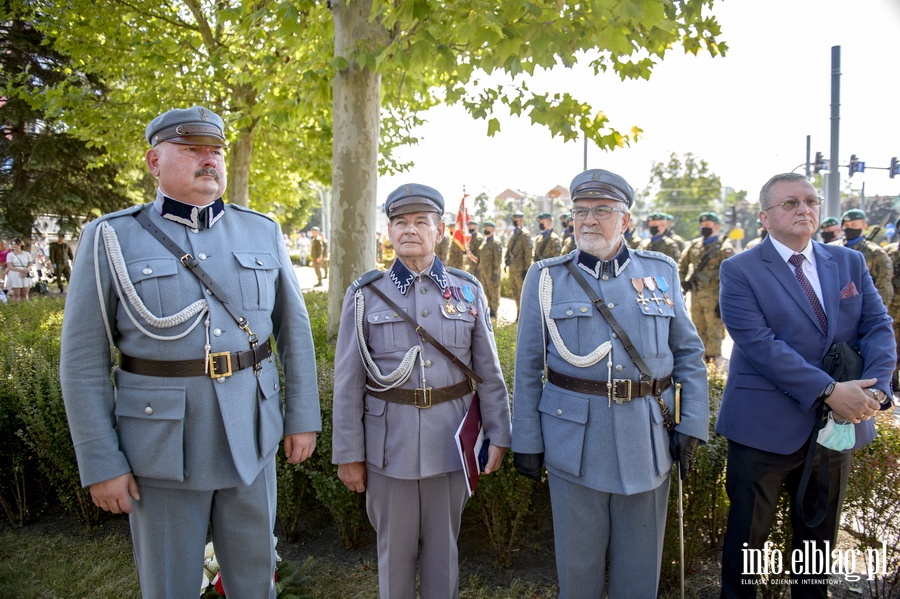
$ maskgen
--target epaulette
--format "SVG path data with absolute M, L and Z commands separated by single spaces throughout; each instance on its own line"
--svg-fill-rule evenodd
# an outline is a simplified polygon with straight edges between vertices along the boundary
M 132 215 L 151 204 L 140 204 L 138 205 L 134 205 L 118 211 L 106 214 L 92 221 L 97 223 L 119 217 Z
M 672 258 L 661 252 L 650 250 L 641 249 L 631 250 L 631 252 L 641 257 L 649 258 L 658 260 L 670 263 L 671 265 L 678 266 Z
M 352 282 L 351 286 L 355 290 L 362 288 L 370 283 L 379 279 L 383 276 L 385 271 L 375 269 L 365 273 Z
M 226 206 L 236 209 L 240 211 L 262 217 L 272 222 L 277 223 L 273 218 L 267 215 L 247 207 L 240 205 L 232 203 L 227 203 Z
M 570 252 L 570 253 L 559 256 L 543 259 L 536 263 L 539 269 L 543 269 L 552 266 L 564 263 L 573 259 L 575 254 L 574 252 Z
M 446 266 L 445 264 L 444 269 L 447 271 L 457 276 L 465 279 L 480 286 L 480 282 L 475 276 L 468 272 L 464 270 L 452 267 Z

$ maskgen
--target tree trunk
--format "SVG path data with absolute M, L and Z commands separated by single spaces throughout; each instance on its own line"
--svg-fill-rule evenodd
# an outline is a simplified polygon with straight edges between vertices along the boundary
M 335 55 L 347 58 L 350 66 L 336 73 L 333 88 L 333 129 L 331 235 L 329 242 L 329 263 L 328 334 L 333 337 L 337 332 L 345 290 L 354 279 L 375 266 L 375 229 L 380 97 L 380 74 L 361 67 L 355 62 L 353 54 L 358 45 L 371 48 L 385 38 L 386 33 L 381 26 L 367 21 L 372 5 L 371 0 L 332 0 L 335 35 Z
M 256 104 L 256 94 L 252 87 L 246 84 L 235 86 L 233 97 L 235 108 L 250 119 L 250 124 L 245 127 L 236 130 L 236 137 L 233 144 L 229 147 L 230 162 L 228 166 L 228 196 L 229 202 L 249 208 L 249 193 L 250 167 L 252 160 L 255 128 L 258 122 L 258 118 L 250 117 L 253 108 Z

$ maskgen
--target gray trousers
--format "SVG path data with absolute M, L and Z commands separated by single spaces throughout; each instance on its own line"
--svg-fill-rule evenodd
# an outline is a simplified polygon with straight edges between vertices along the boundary
M 601 599 L 604 595 L 607 554 L 609 558 L 609 598 L 656 599 L 663 545 L 670 478 L 656 489 L 633 495 L 621 495 L 596 491 L 549 474 L 554 530 L 555 551 L 561 599 Z
M 397 479 L 370 471 L 367 475 L 366 505 L 369 519 L 377 534 L 379 590 L 381 599 L 414 599 L 416 595 L 416 573 L 419 569 L 421 599 L 456 599 L 458 595 L 458 552 L 457 541 L 460 528 L 461 515 L 468 498 L 464 475 L 461 470 L 447 474 L 418 480 Z
M 177 599 L 199 596 L 208 531 L 210 531 L 228 599 L 275 599 L 274 579 L 275 551 L 273 539 L 276 499 L 275 465 L 274 458 L 251 485 L 207 491 L 172 489 L 141 485 L 139 489 L 141 500 L 133 502 L 134 510 L 129 518 L 135 557 L 143 599 Z

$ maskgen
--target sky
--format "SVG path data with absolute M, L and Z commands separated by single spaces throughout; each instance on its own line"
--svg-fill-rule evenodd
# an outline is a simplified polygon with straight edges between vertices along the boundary
M 621 132 L 637 126 L 644 130 L 641 139 L 627 148 L 604 152 L 590 143 L 587 152 L 587 168 L 605 168 L 624 176 L 637 191 L 647 187 L 651 165 L 689 152 L 706 161 L 725 187 L 748 191 L 748 199 L 755 202 L 762 184 L 773 175 L 805 165 L 807 136 L 811 136 L 811 159 L 818 150 L 830 159 L 832 46 L 841 47 L 839 162 L 845 166 L 853 153 L 870 169 L 849 179 L 846 168 L 840 168 L 843 190 L 848 180 L 852 189 L 864 189 L 865 195 L 900 195 L 900 177 L 890 179 L 887 170 L 871 170 L 874 166 L 888 168 L 892 156 L 900 157 L 900 0 L 718 0 L 713 9 L 729 49 L 724 57 L 692 56 L 675 47 L 656 68 L 648 81 L 620 81 L 614 74 L 593 75 L 587 67 L 546 71 L 528 81 L 533 90 L 566 90 L 605 113 Z M 408 172 L 378 178 L 379 206 L 393 189 L 408 182 L 430 184 L 444 195 L 448 212 L 455 210 L 464 191 L 473 197 L 485 191 L 492 199 L 508 188 L 542 196 L 558 184 L 567 188 L 572 178 L 584 169 L 584 139 L 566 143 L 524 118 L 507 116 L 501 119 L 502 132 L 488 138 L 486 121 L 472 119 L 462 108 L 438 106 L 423 114 L 427 122 L 414 132 L 422 139 L 418 145 L 400 150 L 399 158 L 416 162 Z

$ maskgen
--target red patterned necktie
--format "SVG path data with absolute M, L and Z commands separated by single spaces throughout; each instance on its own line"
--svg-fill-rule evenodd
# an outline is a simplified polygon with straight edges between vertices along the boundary
M 823 308 L 809 281 L 803 272 L 802 264 L 805 258 L 802 254 L 793 254 L 788 261 L 794 268 L 796 277 L 808 300 L 811 305 L 824 333 L 827 334 L 828 329 L 827 324 L 827 319 Z

